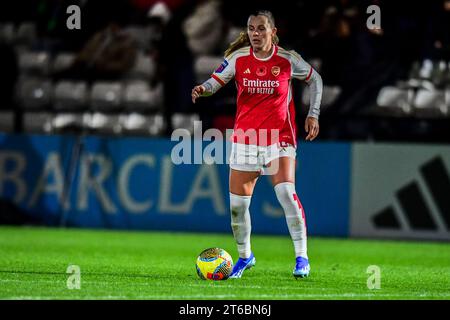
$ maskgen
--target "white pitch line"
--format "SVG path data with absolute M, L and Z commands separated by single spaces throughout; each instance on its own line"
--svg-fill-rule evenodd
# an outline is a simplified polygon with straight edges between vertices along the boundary
M 153 286 L 146 283 L 133 283 L 137 286 L 151 287 L 156 286 L 159 288 L 198 287 L 205 289 L 210 289 L 208 288 L 217 289 L 230 288 L 234 289 L 238 288 L 249 289 L 273 289 L 270 287 L 266 287 L 255 285 L 236 284 L 234 285 L 223 285 L 211 286 L 206 283 L 204 284 L 190 284 L 174 285 L 161 283 L 153 284 Z M 431 296 L 450 297 L 450 293 L 428 294 L 419 293 L 415 294 L 408 293 L 407 295 L 399 294 L 391 294 L 371 293 L 369 294 L 355 294 L 359 296 L 381 296 L 418 297 Z M 66 284 L 65 279 L 64 281 L 44 280 L 31 280 L 9 279 L 0 279 L 0 282 L 9 282 L 38 283 L 45 283 Z M 316 291 L 319 290 L 325 291 L 330 290 L 330 288 L 298 287 L 293 286 L 291 287 L 286 286 L 284 287 L 276 287 L 277 290 L 298 290 L 307 291 L 312 290 Z M 309 293 L 301 294 L 293 293 L 292 295 L 288 294 L 274 294 L 277 296 L 299 296 L 303 297 L 308 295 L 315 296 L 335 296 L 356 295 L 352 293 L 338 294 L 307 294 Z M 83 281 L 84 286 L 89 285 L 102 285 L 105 287 L 112 286 L 116 287 L 116 284 L 106 282 L 92 281 L 87 281 Z M 235 296 L 232 293 L 225 296 Z M 265 295 L 267 298 L 275 295 Z M 217 297 L 217 295 L 211 295 L 211 297 Z M 258 295 L 256 296 L 264 296 L 264 295 Z
M 407 295 L 395 294 L 355 294 L 350 293 L 346 294 L 312 294 L 286 295 L 268 294 L 252 295 L 250 299 L 266 298 L 267 299 L 276 300 L 276 298 L 292 298 L 296 297 L 305 299 L 312 298 L 363 298 L 393 297 L 397 297 L 400 299 L 423 297 L 444 297 L 449 298 L 450 294 L 421 294 L 417 295 L 411 294 Z M 197 295 L 181 295 L 177 296 L 157 295 L 129 296 L 123 296 L 119 295 L 115 296 L 111 295 L 105 296 L 81 296 L 76 300 L 99 300 L 112 299 L 129 300 L 127 299 L 136 300 L 147 300 L 151 299 L 170 300 L 199 299 L 199 298 L 212 300 L 228 298 L 238 298 L 238 296 L 234 294 L 218 295 L 205 295 L 199 294 Z M 10 297 L 0 297 L 3 300 L 46 300 L 75 299 L 74 297 L 66 296 L 44 296 L 40 297 L 36 296 L 14 296 Z
M 179 286 L 187 287 L 191 287 L 214 288 L 249 288 L 258 289 L 269 288 L 256 285 L 244 285 L 240 284 L 232 285 L 225 285 L 221 284 L 216 286 L 212 285 L 210 286 L 206 281 L 205 284 L 183 284 L 179 285 L 159 283 L 154 283 L 153 286 L 164 287 L 181 287 Z M 8 282 L 39 283 L 58 283 L 62 282 L 65 283 L 65 280 L 58 281 L 50 280 L 32 280 L 10 279 L 0 279 L 0 282 Z M 83 283 L 86 284 L 96 285 L 115 286 L 116 288 L 117 283 L 104 282 L 100 281 L 92 281 L 84 280 Z M 147 283 L 135 283 L 132 285 L 141 286 L 147 286 L 145 287 L 151 286 Z M 284 287 L 285 289 L 289 289 L 292 287 Z M 283 287 L 276 287 L 279 289 L 283 289 Z

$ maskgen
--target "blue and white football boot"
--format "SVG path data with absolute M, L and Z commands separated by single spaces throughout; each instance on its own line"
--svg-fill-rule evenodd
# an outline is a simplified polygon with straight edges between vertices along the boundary
M 305 258 L 301 257 L 297 257 L 296 260 L 296 265 L 293 271 L 293 273 L 294 277 L 299 278 L 301 278 L 308 277 L 310 272 L 310 267 L 309 260 Z
M 250 269 L 252 267 L 256 264 L 256 260 L 254 255 L 255 254 L 251 253 L 250 257 L 246 259 L 240 258 L 238 260 L 234 266 L 231 274 L 228 278 L 241 278 L 243 273 L 246 269 Z

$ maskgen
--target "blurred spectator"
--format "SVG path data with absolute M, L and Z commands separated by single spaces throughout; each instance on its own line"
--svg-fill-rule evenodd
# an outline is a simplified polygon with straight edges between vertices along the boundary
M 356 32 L 355 28 L 356 22 L 360 13 L 358 9 L 352 2 L 344 0 L 334 1 L 324 9 L 317 31 L 306 45 L 309 56 L 321 58 L 322 62 L 321 74 L 328 84 L 342 85 L 346 81 L 349 65 L 354 63 L 355 59 L 359 58 L 355 49 L 356 43 Z
M 39 36 L 42 40 L 38 45 L 41 49 L 53 51 L 79 51 L 88 40 L 94 33 L 104 28 L 109 24 L 113 22 L 123 25 L 127 24 L 131 15 L 129 0 L 117 0 L 111 1 L 106 5 L 103 1 L 89 0 L 33 0 L 30 5 L 29 0 L 25 0 L 24 6 L 33 8 L 32 19 L 28 18 L 36 23 Z M 68 16 L 67 9 L 70 5 L 77 5 L 80 9 L 81 30 L 69 30 L 66 25 Z
M 163 27 L 168 23 L 171 18 L 171 11 L 169 7 L 163 2 L 158 2 L 150 8 L 147 14 L 147 16 L 151 19 L 155 20 L 155 19 L 159 20 L 160 25 Z
M 164 4 L 170 11 L 174 11 L 182 5 L 185 1 L 186 0 L 129 0 L 132 5 L 136 8 L 147 12 L 158 3 L 164 3 Z
M 203 0 L 198 2 L 194 12 L 183 22 L 183 30 L 187 37 L 189 47 L 195 55 L 208 55 L 217 54 L 221 55 L 221 49 L 224 47 L 223 40 L 226 36 L 227 32 L 226 24 L 222 14 L 222 3 L 217 0 Z
M 442 60 L 450 61 L 450 0 L 441 0 L 436 3 L 431 15 L 428 18 L 428 26 L 426 39 L 427 41 L 423 58 L 437 61 Z
M 18 61 L 13 48 L 9 45 L 0 41 L 0 71 L 1 69 L 0 78 L 0 109 L 10 109 L 14 107 L 14 92 L 15 86 L 18 76 Z
M 186 37 L 182 29 L 182 26 L 187 17 L 191 14 L 194 8 L 195 1 L 191 0 L 186 0 L 183 4 L 171 12 L 171 18 L 164 27 L 159 52 L 159 71 L 162 77 L 164 90 L 164 114 L 167 126 L 166 133 L 170 135 L 172 131 L 171 122 L 171 115 L 176 112 L 192 112 L 192 105 L 190 92 L 195 83 L 195 75 L 193 65 L 194 61 L 193 55 L 188 45 Z
M 118 79 L 133 67 L 137 52 L 137 47 L 135 41 L 127 33 L 123 32 L 120 26 L 115 23 L 111 23 L 104 29 L 94 34 L 77 56 L 72 65 L 67 69 L 62 71 L 55 75 L 56 79 L 60 78 L 75 79 L 84 79 L 89 81 L 93 81 L 98 79 L 109 80 Z
M 134 9 L 133 22 L 138 24 L 147 23 L 149 17 L 155 17 L 164 20 L 164 23 L 167 23 L 168 19 L 170 19 L 171 12 L 176 10 L 183 4 L 184 0 L 129 0 L 131 5 Z

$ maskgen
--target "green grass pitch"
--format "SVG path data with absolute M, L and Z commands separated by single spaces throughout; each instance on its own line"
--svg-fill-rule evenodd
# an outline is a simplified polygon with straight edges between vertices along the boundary
M 243 278 L 223 281 L 207 281 L 199 279 L 195 270 L 195 259 L 203 249 L 215 246 L 225 248 L 236 260 L 237 254 L 232 234 L 209 234 L 154 232 L 137 232 L 17 227 L 0 227 L 0 299 L 163 299 L 218 300 L 235 299 L 268 300 L 309 299 L 450 299 L 450 247 L 447 243 L 357 240 L 310 237 L 309 242 L 309 256 L 311 263 L 311 274 L 309 278 L 296 280 L 291 274 L 294 263 L 292 244 L 288 236 L 252 236 L 252 245 L 257 261 L 255 268 L 245 271 Z M 68 289 L 67 282 L 70 274 L 66 273 L 68 265 L 79 265 L 81 289 Z M 372 274 L 366 272 L 369 265 L 377 265 L 381 271 L 380 289 L 368 289 L 367 280 Z

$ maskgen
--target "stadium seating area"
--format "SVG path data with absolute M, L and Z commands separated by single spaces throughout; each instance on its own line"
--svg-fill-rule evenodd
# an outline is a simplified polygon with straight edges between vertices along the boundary
M 139 50 L 133 65 L 121 78 L 114 81 L 98 80 L 91 82 L 81 79 L 55 79 L 54 75 L 70 67 L 76 58 L 77 52 L 54 52 L 42 50 L 33 50 L 33 46 L 39 41 L 36 34 L 36 26 L 31 22 L 25 22 L 16 27 L 11 23 L 0 25 L 0 38 L 9 44 L 13 45 L 16 53 L 19 72 L 18 78 L 15 88 L 15 101 L 23 113 L 23 132 L 42 133 L 62 132 L 66 129 L 79 129 L 83 128 L 90 132 L 113 134 L 125 133 L 130 132 L 151 135 L 160 135 L 164 127 L 161 114 L 163 102 L 162 93 L 162 83 L 158 80 L 153 87 L 149 84 L 155 78 L 156 68 L 155 61 L 147 54 L 151 41 L 150 37 L 157 36 L 148 28 L 130 25 L 125 29 L 133 38 L 138 45 Z M 13 131 L 13 110 L 4 110 L 0 116 L 3 131 Z
M 17 71 L 12 103 L 0 107 L 0 130 L 6 132 L 59 133 L 76 130 L 84 130 L 89 133 L 158 136 L 167 135 L 173 127 L 184 127 L 192 130 L 194 121 L 200 119 L 212 126 L 219 124 L 226 126 L 232 125 L 232 111 L 221 111 L 220 107 L 233 105 L 234 93 L 231 89 L 208 102 L 215 107 L 205 112 L 200 107 L 174 102 L 175 107 L 169 105 L 170 97 L 179 96 L 188 101 L 192 83 L 204 81 L 223 59 L 222 54 L 228 43 L 234 39 L 244 27 L 221 13 L 221 1 L 207 1 L 186 1 L 193 9 L 178 22 L 175 9 L 152 0 L 146 19 L 129 19 L 121 27 L 120 33 L 131 39 L 134 44 L 131 65 L 122 68 L 119 75 L 79 74 L 74 75 L 70 73 L 76 68 L 80 69 L 79 61 L 83 54 L 83 45 L 77 50 L 68 50 L 61 35 L 45 34 L 40 29 L 39 22 L 31 20 L 13 21 L 3 18 L 0 22 L 0 42 L 12 49 L 16 57 Z M 448 119 L 450 115 L 450 57 L 414 56 L 415 62 L 409 65 L 406 73 L 397 73 L 395 77 L 380 80 L 365 93 L 363 77 L 352 79 L 358 86 L 346 87 L 346 83 L 330 76 L 328 57 L 320 55 L 320 41 L 311 36 L 301 44 L 314 49 L 306 50 L 304 56 L 321 74 L 323 69 L 324 88 L 321 112 L 329 127 L 348 116 L 397 117 L 431 120 L 436 119 Z M 190 50 L 193 77 L 189 78 L 189 66 L 170 78 L 163 73 L 177 67 L 164 65 L 164 38 L 171 26 L 167 21 L 176 21 L 187 38 L 186 47 Z M 309 100 L 308 86 L 299 83 L 300 96 L 295 97 L 301 115 L 305 115 Z M 324 19 L 334 4 L 338 8 L 347 5 L 344 1 L 323 1 L 316 6 Z M 299 50 L 286 29 L 289 25 L 281 18 L 280 33 L 286 35 L 286 47 Z M 99 29 L 98 27 L 85 37 L 86 48 Z M 184 82 L 169 89 L 168 84 L 174 78 Z M 211 26 L 211 19 L 222 28 L 217 35 Z M 340 138 L 324 129 L 322 138 Z M 303 1 L 295 1 L 297 6 L 306 6 Z M 354 98 L 353 107 L 345 107 Z M 179 63 L 185 68 L 186 62 L 181 59 Z M 175 51 L 178 44 L 173 43 Z M 358 94 L 364 96 L 357 100 Z
M 417 61 L 413 66 L 408 80 L 399 81 L 393 86 L 386 86 L 381 89 L 377 98 L 377 106 L 376 113 L 383 114 L 392 114 L 400 116 L 425 117 L 450 117 L 450 62 L 442 61 L 435 63 L 430 60 L 424 60 L 421 65 Z
M 162 37 L 151 25 L 147 26 L 128 25 L 124 30 L 137 42 L 138 50 L 134 63 L 131 69 L 115 81 L 99 80 L 91 82 L 81 79 L 55 79 L 54 75 L 70 67 L 76 58 L 77 52 L 53 52 L 42 50 L 36 51 L 31 48 L 39 41 L 36 34 L 36 26 L 31 22 L 24 22 L 16 27 L 12 23 L 0 24 L 0 40 L 13 46 L 16 53 L 19 72 L 14 95 L 16 107 L 22 111 L 23 123 L 23 131 L 29 133 L 58 133 L 76 130 L 84 130 L 89 133 L 108 134 L 123 134 L 157 136 L 162 135 L 166 127 L 162 113 L 164 105 L 163 92 L 163 82 L 156 77 L 157 68 L 155 59 L 150 55 L 152 40 Z M 200 55 L 195 58 L 194 67 L 197 81 L 204 81 L 223 60 L 222 56 Z M 194 113 L 175 113 L 171 115 L 172 127 L 193 130 L 194 121 L 199 120 L 199 115 Z M 14 122 L 15 110 L 5 107 L 0 113 L 0 125 L 3 132 L 14 132 Z M 236 34 L 236 27 L 229 32 L 231 37 Z

